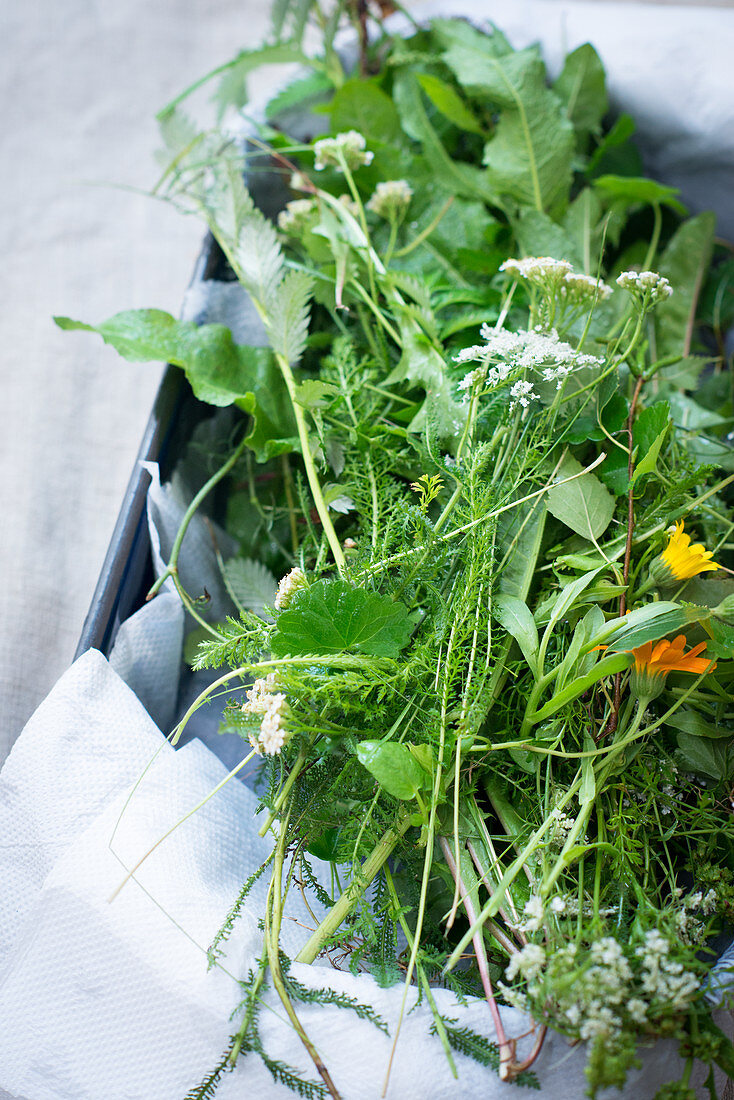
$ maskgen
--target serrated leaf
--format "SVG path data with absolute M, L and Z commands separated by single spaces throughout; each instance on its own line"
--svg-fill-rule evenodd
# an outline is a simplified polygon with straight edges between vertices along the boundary
M 604 68 L 595 49 L 587 43 L 572 51 L 566 58 L 561 73 L 553 85 L 553 89 L 565 106 L 567 114 L 581 140 L 582 148 L 589 134 L 597 132 L 608 109 L 608 100 Z
M 412 800 L 420 790 L 428 789 L 432 782 L 430 774 L 424 770 L 406 745 L 391 741 L 385 742 L 371 740 L 359 742 L 356 752 L 358 759 L 383 788 L 388 793 L 401 800 Z
M 438 111 L 452 124 L 465 131 L 482 135 L 485 131 L 473 111 L 452 86 L 434 75 L 427 73 L 422 73 L 417 75 L 421 87 Z
M 334 86 L 329 76 L 322 72 L 316 71 L 293 81 L 280 91 L 268 102 L 265 112 L 267 120 L 271 121 L 284 113 L 293 109 L 301 109 L 326 95 L 333 90 Z
M 553 485 L 547 494 L 546 503 L 548 511 L 573 531 L 592 542 L 598 539 L 608 526 L 614 513 L 615 505 L 614 499 L 593 473 L 587 473 L 563 484 Z M 561 480 L 580 473 L 584 467 L 573 458 L 567 455 L 558 471 L 557 478 Z
M 263 618 L 265 607 L 273 607 L 277 588 L 277 582 L 270 571 L 260 562 L 246 558 L 232 558 L 224 564 L 223 571 L 227 587 L 240 609 L 251 611 Z
M 263 65 L 296 63 L 308 64 L 309 58 L 293 44 L 266 44 L 256 49 L 242 51 L 230 62 L 222 75 L 212 98 L 217 107 L 217 117 L 220 122 L 226 110 L 230 107 L 240 109 L 248 102 L 247 78 L 253 70 Z
M 301 357 L 307 342 L 310 314 L 310 301 L 314 286 L 313 279 L 302 271 L 289 271 L 277 287 L 267 302 L 268 315 L 267 326 L 271 344 L 274 352 L 283 356 L 291 366 L 295 365 Z
M 317 581 L 297 594 L 293 605 L 279 615 L 276 630 L 272 640 L 272 650 L 277 656 L 340 653 L 353 650 L 374 656 L 395 658 L 408 642 L 413 627 L 407 608 L 401 603 L 363 588 L 354 588 L 345 581 Z
M 317 379 L 308 379 L 296 387 L 296 403 L 309 410 L 316 409 L 322 409 L 330 404 L 339 391 L 335 385 L 323 382 Z
M 685 355 L 689 353 L 697 304 L 713 251 L 716 219 L 713 213 L 707 212 L 690 219 L 679 227 L 669 242 L 659 262 L 659 271 L 668 278 L 673 289 L 673 294 L 658 306 L 654 314 L 657 354 L 661 358 L 678 354 Z

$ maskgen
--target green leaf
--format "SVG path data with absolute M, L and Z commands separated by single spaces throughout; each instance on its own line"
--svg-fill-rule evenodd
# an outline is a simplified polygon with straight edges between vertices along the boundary
M 395 658 L 408 642 L 413 626 L 408 610 L 404 604 L 363 588 L 354 588 L 342 580 L 316 582 L 298 593 L 290 607 L 279 615 L 271 646 L 276 655 L 334 654 L 352 650 L 379 657 Z
M 428 415 L 433 422 L 442 438 L 453 438 L 457 431 L 457 424 L 462 423 L 467 413 L 455 400 L 443 357 L 411 318 L 405 316 L 398 319 L 402 345 L 401 359 L 385 381 L 386 386 L 402 380 L 419 384 L 426 390 L 426 400 L 423 408 L 410 424 L 410 431 L 422 431 Z
M 533 670 L 536 666 L 539 644 L 538 630 L 530 610 L 523 601 L 513 596 L 500 594 L 495 601 L 493 608 L 495 616 L 502 626 L 517 642 L 528 664 Z
M 314 379 L 308 379 L 296 387 L 296 403 L 309 410 L 321 409 L 329 405 L 339 392 L 338 388 L 333 384 Z
M 575 139 L 574 131 L 559 100 L 546 86 L 545 67 L 534 50 L 526 50 L 498 59 L 490 59 L 480 91 L 503 106 L 493 136 L 485 147 L 484 162 L 487 167 L 489 184 L 495 192 L 555 216 L 563 212 L 568 203 L 571 184 Z M 455 70 L 457 76 L 461 81 L 461 73 Z
M 596 794 L 596 783 L 593 762 L 593 757 L 587 757 L 582 760 L 582 779 L 579 791 L 579 801 L 582 805 L 593 801 Z M 594 750 L 595 746 L 593 740 L 587 735 L 584 739 L 584 751 Z
M 577 48 L 567 56 L 561 73 L 553 86 L 553 90 L 565 106 L 567 114 L 580 139 L 580 146 L 584 147 L 589 134 L 598 132 L 609 105 L 606 89 L 605 72 L 599 56 L 593 46 L 587 43 Z
M 247 558 L 232 558 L 224 564 L 223 571 L 228 590 L 241 610 L 249 610 L 262 617 L 266 606 L 273 607 L 277 588 L 277 582 L 270 571 L 260 562 Z
M 271 121 L 287 111 L 302 109 L 315 101 L 322 99 L 334 89 L 333 81 L 325 73 L 316 71 L 293 81 L 275 95 L 268 103 L 265 111 L 267 120 Z
M 683 770 L 704 776 L 718 782 L 730 779 L 734 773 L 734 756 L 729 745 L 713 739 L 706 739 L 680 731 L 677 738 L 678 748 L 676 755 L 677 766 Z
M 717 739 L 734 737 L 734 730 L 723 725 L 716 725 L 710 722 L 696 711 L 684 708 L 676 711 L 665 721 L 665 725 L 693 736 Z
M 253 50 L 241 51 L 227 67 L 212 98 L 217 105 L 218 117 L 220 121 L 228 107 L 233 106 L 239 110 L 248 102 L 247 87 L 247 76 L 255 69 L 262 65 L 295 63 L 308 65 L 309 59 L 293 44 L 268 44 Z
M 637 451 L 638 460 L 650 451 L 661 433 L 665 433 L 670 426 L 670 405 L 666 400 L 654 404 L 640 412 L 633 426 L 633 444 Z
M 677 354 L 685 356 L 689 353 L 696 309 L 703 284 L 707 274 L 713 251 L 716 219 L 713 213 L 708 212 L 697 215 L 680 226 L 669 242 L 659 262 L 659 272 L 669 278 L 674 293 L 656 308 L 654 316 L 656 335 L 656 348 L 658 357 L 663 358 Z
M 274 291 L 268 303 L 267 329 L 273 351 L 283 356 L 290 365 L 295 365 L 301 357 L 307 341 L 310 313 L 309 305 L 314 286 L 313 279 L 305 273 L 298 271 L 289 271 Z
M 520 208 L 519 215 L 514 221 L 513 226 L 520 251 L 526 255 L 546 255 L 555 259 L 568 260 L 578 270 L 584 270 L 583 253 L 566 229 L 557 223 L 545 213 L 532 207 L 525 206 Z
M 611 447 L 608 454 L 598 471 L 599 478 L 609 490 L 617 496 L 626 495 L 629 486 L 628 467 L 628 454 L 616 447 Z
M 640 154 L 631 139 L 636 129 L 635 122 L 629 114 L 622 113 L 607 134 L 603 137 L 590 159 L 586 174 L 588 178 L 603 174 L 616 174 L 622 176 L 638 176 L 642 168 Z
M 679 189 L 661 184 L 655 181 L 642 177 L 630 177 L 610 175 L 596 177 L 592 185 L 608 200 L 630 207 L 651 204 L 658 204 L 667 206 L 683 216 L 687 213 L 686 208 L 675 198 L 679 193 Z
M 588 473 L 562 484 L 555 485 L 547 492 L 546 503 L 548 511 L 573 531 L 591 541 L 596 541 L 609 525 L 615 510 L 615 500 L 593 473 Z M 558 479 L 568 478 L 580 473 L 583 468 L 573 457 L 566 456 L 557 474 Z
M 361 741 L 357 747 L 356 754 L 361 763 L 374 777 L 383 789 L 396 798 L 407 801 L 414 798 L 418 791 L 431 787 L 431 776 L 421 766 L 406 745 L 390 741 Z
M 368 147 L 375 142 L 386 145 L 401 144 L 405 141 L 398 111 L 392 100 L 378 85 L 374 79 L 354 78 L 346 81 L 336 93 L 331 103 L 331 117 L 332 129 L 334 133 L 356 130 L 364 136 Z
M 396 78 L 393 95 L 399 111 L 403 127 L 416 140 L 421 142 L 423 154 L 434 173 L 434 182 L 454 194 L 474 199 L 478 198 L 491 203 L 496 201 L 497 193 L 490 185 L 484 172 L 476 166 L 464 163 L 450 156 L 429 118 L 422 101 L 421 88 L 416 75 L 410 72 L 403 72 Z
M 475 114 L 452 86 L 434 75 L 427 73 L 422 73 L 417 75 L 421 87 L 438 111 L 453 124 L 462 130 L 482 135 L 485 132 Z
M 57 316 L 55 320 L 61 329 L 96 332 L 125 358 L 132 361 L 163 361 L 182 367 L 196 397 L 212 405 L 223 406 L 235 403 L 256 419 L 248 440 L 258 456 L 292 450 L 296 436 L 296 428 L 284 384 L 274 363 L 270 349 L 245 347 L 234 344 L 229 328 L 218 324 L 196 325 L 192 322 L 178 321 L 169 314 L 158 310 L 138 310 L 119 313 L 97 327 Z
M 610 620 L 594 640 L 594 645 L 605 643 L 610 651 L 628 651 L 647 643 L 661 638 L 668 634 L 680 631 L 691 624 L 709 619 L 711 615 L 711 609 L 692 605 L 681 605 L 667 601 L 659 601 L 637 609 L 623 617 Z

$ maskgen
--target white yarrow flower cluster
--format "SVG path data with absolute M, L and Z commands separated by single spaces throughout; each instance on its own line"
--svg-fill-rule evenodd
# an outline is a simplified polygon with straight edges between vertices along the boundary
M 270 673 L 266 677 L 257 679 L 246 692 L 247 701 L 242 708 L 244 715 L 261 717 L 260 727 L 258 733 L 250 733 L 249 738 L 250 743 L 257 753 L 271 755 L 279 753 L 285 741 L 287 734 L 284 723 L 284 719 L 287 712 L 287 699 L 284 693 L 276 691 L 278 675 Z
M 382 181 L 377 184 L 374 192 L 366 205 L 368 210 L 387 220 L 402 216 L 412 200 L 413 191 L 406 180 L 398 180 Z
M 299 590 L 308 587 L 307 579 L 303 571 L 298 567 L 294 567 L 289 573 L 280 580 L 274 602 L 274 605 L 277 610 L 282 610 L 286 609 L 291 601 L 294 594 Z
M 610 297 L 613 289 L 601 280 L 585 274 L 574 272 L 572 264 L 565 260 L 557 260 L 550 257 L 531 257 L 522 259 L 509 259 L 502 264 L 499 270 L 516 279 L 522 279 L 552 294 L 558 294 L 561 298 L 573 303 L 583 303 L 594 299 L 605 300 Z
M 315 159 L 314 166 L 316 171 L 320 171 L 327 167 L 334 167 L 343 171 L 345 165 L 351 171 L 371 163 L 373 158 L 373 153 L 366 150 L 366 142 L 364 136 L 355 130 L 340 133 L 332 138 L 325 138 L 317 140 L 314 144 L 313 148 Z
M 287 708 L 287 701 L 284 693 L 275 693 L 269 697 L 261 725 L 258 739 L 260 751 L 267 755 L 275 755 L 280 752 L 285 742 L 287 732 L 284 725 L 284 719 Z
M 524 906 L 523 914 L 525 919 L 517 926 L 524 931 L 533 932 L 537 931 L 542 927 L 544 914 L 544 907 L 541 898 L 536 895 L 532 894 Z
M 574 302 L 580 303 L 594 299 L 602 301 L 606 300 L 612 295 L 612 288 L 601 280 L 583 273 L 569 272 L 563 278 L 559 286 L 559 292 L 562 297 Z
M 283 232 L 293 236 L 301 235 L 310 225 L 317 210 L 317 205 L 315 199 L 296 199 L 287 203 L 285 207 L 278 215 L 277 223 L 279 229 Z
M 546 366 L 567 366 L 572 369 L 602 365 L 603 360 L 591 355 L 580 353 L 568 343 L 560 339 L 556 329 L 546 333 L 536 330 L 520 330 L 514 333 L 484 324 L 480 332 L 486 342 L 485 355 L 503 359 L 517 369 L 532 369 L 539 370 Z
M 630 270 L 620 274 L 616 281 L 618 286 L 653 306 L 671 296 L 673 291 L 668 279 L 658 273 L 651 271 L 634 272 Z
M 243 712 L 247 714 L 263 714 L 267 708 L 269 701 L 276 686 L 277 678 L 275 673 L 270 673 L 266 677 L 256 679 L 246 693 L 247 702 L 242 707 Z
M 505 974 L 508 980 L 512 981 L 519 975 L 527 981 L 532 981 L 539 976 L 546 963 L 546 954 L 544 948 L 535 944 L 527 944 L 517 953 L 512 956 L 506 969 Z
M 537 285 L 544 286 L 551 282 L 558 282 L 572 272 L 573 268 L 570 262 L 563 260 L 557 260 L 550 257 L 530 257 L 521 259 L 509 259 L 501 264 L 499 270 L 514 278 L 522 278 Z
M 686 971 L 681 963 L 670 959 L 670 942 L 657 930 L 646 932 L 644 945 L 637 948 L 635 953 L 642 961 L 641 983 L 642 989 L 651 1000 L 664 1003 L 676 1009 L 684 1009 L 698 990 L 699 978 L 695 973 Z

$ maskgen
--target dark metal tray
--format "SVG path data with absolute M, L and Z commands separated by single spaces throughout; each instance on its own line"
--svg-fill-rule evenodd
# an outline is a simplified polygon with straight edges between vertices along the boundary
M 76 651 L 75 659 L 91 648 L 97 649 L 109 657 L 119 625 L 143 605 L 147 592 L 154 581 L 146 511 L 146 499 L 151 475 L 141 466 L 141 462 L 157 462 L 161 468 L 161 479 L 166 480 L 195 424 L 211 412 L 211 408 L 195 398 L 181 370 L 168 364 L 141 442 L 134 468 L 123 499 L 118 517 Z M 211 235 L 207 235 L 192 276 L 192 284 L 201 280 L 229 281 L 232 276 L 226 269 L 222 253 Z

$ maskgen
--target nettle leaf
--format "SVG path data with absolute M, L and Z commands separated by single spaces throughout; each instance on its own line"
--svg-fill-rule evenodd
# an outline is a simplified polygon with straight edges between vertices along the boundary
M 260 562 L 247 558 L 233 558 L 225 563 L 223 570 L 226 586 L 240 609 L 252 611 L 258 616 L 263 617 L 265 607 L 273 607 L 277 589 L 277 581 L 269 570 Z
M 592 542 L 598 539 L 608 526 L 615 511 L 615 499 L 593 473 L 588 473 L 562 484 L 555 485 L 547 492 L 546 503 L 548 511 L 573 531 Z M 581 472 L 583 468 L 579 462 L 570 456 L 566 456 L 557 474 L 559 480 L 570 477 Z
M 162 310 L 136 310 L 119 313 L 97 327 L 63 317 L 54 318 L 61 329 L 95 332 L 127 360 L 168 362 L 182 368 L 196 397 L 209 404 L 219 406 L 235 404 L 255 419 L 248 441 L 260 459 L 294 449 L 297 433 L 286 390 L 269 348 L 239 346 L 234 343 L 229 329 L 219 324 L 196 325 L 192 322 L 180 321 Z
M 407 644 L 413 627 L 407 607 L 401 603 L 363 588 L 355 588 L 341 580 L 316 582 L 299 593 L 290 607 L 279 615 L 276 630 L 271 643 L 273 653 L 279 656 L 341 653 L 347 650 L 354 650 L 374 656 L 395 658 Z
M 657 355 L 661 358 L 678 354 L 686 356 L 689 352 L 696 310 L 702 286 L 708 271 L 714 246 L 715 226 L 715 215 L 709 212 L 697 215 L 680 226 L 669 242 L 660 260 L 659 271 L 669 279 L 673 290 L 671 297 L 659 304 L 654 314 Z
M 419 791 L 429 789 L 432 784 L 431 775 L 419 763 L 409 746 L 391 741 L 385 742 L 374 741 L 361 741 L 357 747 L 356 754 L 359 760 L 386 792 L 401 800 L 412 800 Z
M 608 109 L 609 104 L 606 89 L 605 71 L 599 56 L 593 46 L 587 43 L 577 48 L 567 56 L 561 73 L 553 86 L 553 90 L 565 106 L 567 114 L 579 137 L 581 146 L 584 147 L 589 134 L 596 133 L 600 130 L 602 120 Z
M 421 87 L 438 111 L 450 122 L 459 128 L 465 131 L 483 135 L 485 130 L 472 110 L 452 86 L 434 75 L 427 73 L 420 73 L 418 79 Z

